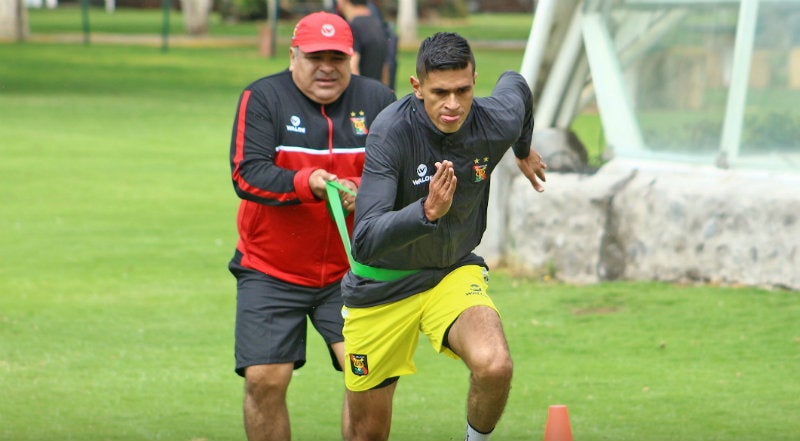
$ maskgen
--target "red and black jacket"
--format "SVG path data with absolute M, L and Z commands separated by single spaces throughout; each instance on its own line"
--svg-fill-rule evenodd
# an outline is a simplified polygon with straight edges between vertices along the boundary
M 350 179 L 359 185 L 364 161 L 364 148 L 369 127 L 381 110 L 395 100 L 395 95 L 378 81 L 353 75 L 349 86 L 338 100 L 328 105 L 321 105 L 307 98 L 295 85 L 288 70 L 256 80 L 244 90 L 240 96 L 232 133 L 230 160 L 234 188 L 241 201 L 237 218 L 239 237 L 237 248 L 242 254 L 241 264 L 287 282 L 305 286 L 321 287 L 340 280 L 348 268 L 348 262 L 335 225 L 329 215 L 324 201 L 315 198 L 308 184 L 309 174 L 321 168 L 344 179 Z M 348 226 L 352 229 L 352 216 L 348 216 Z

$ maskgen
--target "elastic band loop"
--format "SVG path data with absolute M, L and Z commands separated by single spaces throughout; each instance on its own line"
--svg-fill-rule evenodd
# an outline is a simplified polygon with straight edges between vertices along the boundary
M 356 193 L 335 181 L 326 181 L 327 205 L 329 211 L 336 224 L 347 255 L 350 266 L 353 273 L 361 277 L 368 278 L 380 281 L 390 281 L 397 280 L 412 274 L 419 272 L 419 270 L 401 270 L 373 267 L 359 263 L 353 259 L 351 251 L 351 245 L 346 223 L 344 210 L 341 205 L 340 190 L 352 195 Z

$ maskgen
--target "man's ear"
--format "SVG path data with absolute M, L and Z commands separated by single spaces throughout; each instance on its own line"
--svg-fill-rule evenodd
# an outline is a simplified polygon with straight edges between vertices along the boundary
M 414 92 L 415 96 L 419 99 L 423 99 L 423 97 L 421 89 L 421 81 L 418 80 L 415 76 L 411 76 L 410 79 L 410 83 Z
M 290 47 L 289 49 L 290 61 L 289 70 L 292 72 L 295 64 L 296 55 L 296 51 L 294 47 Z

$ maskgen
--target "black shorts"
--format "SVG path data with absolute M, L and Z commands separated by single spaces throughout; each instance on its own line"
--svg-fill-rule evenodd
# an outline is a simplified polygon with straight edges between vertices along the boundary
M 330 347 L 333 343 L 342 342 L 343 319 L 341 315 L 342 302 L 339 281 L 322 288 L 313 288 L 288 283 L 269 276 L 259 271 L 241 266 L 241 254 L 237 251 L 228 267 L 237 280 L 237 301 L 235 335 L 235 372 L 242 377 L 247 366 L 293 362 L 296 370 L 306 363 L 307 317 L 327 344 L 334 368 L 341 371 L 338 361 Z

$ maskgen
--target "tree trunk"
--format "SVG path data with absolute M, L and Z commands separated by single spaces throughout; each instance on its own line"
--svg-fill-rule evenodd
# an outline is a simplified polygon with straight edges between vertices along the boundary
M 21 41 L 26 39 L 30 32 L 27 10 L 23 0 L 0 0 L 0 40 L 16 40 Z
M 417 39 L 417 21 L 418 15 L 417 0 L 398 0 L 398 12 L 397 21 L 399 44 L 405 46 L 415 46 L 418 44 Z
M 209 21 L 209 17 L 212 6 L 212 0 L 180 0 L 185 29 L 188 34 L 193 35 L 204 35 L 208 33 Z

